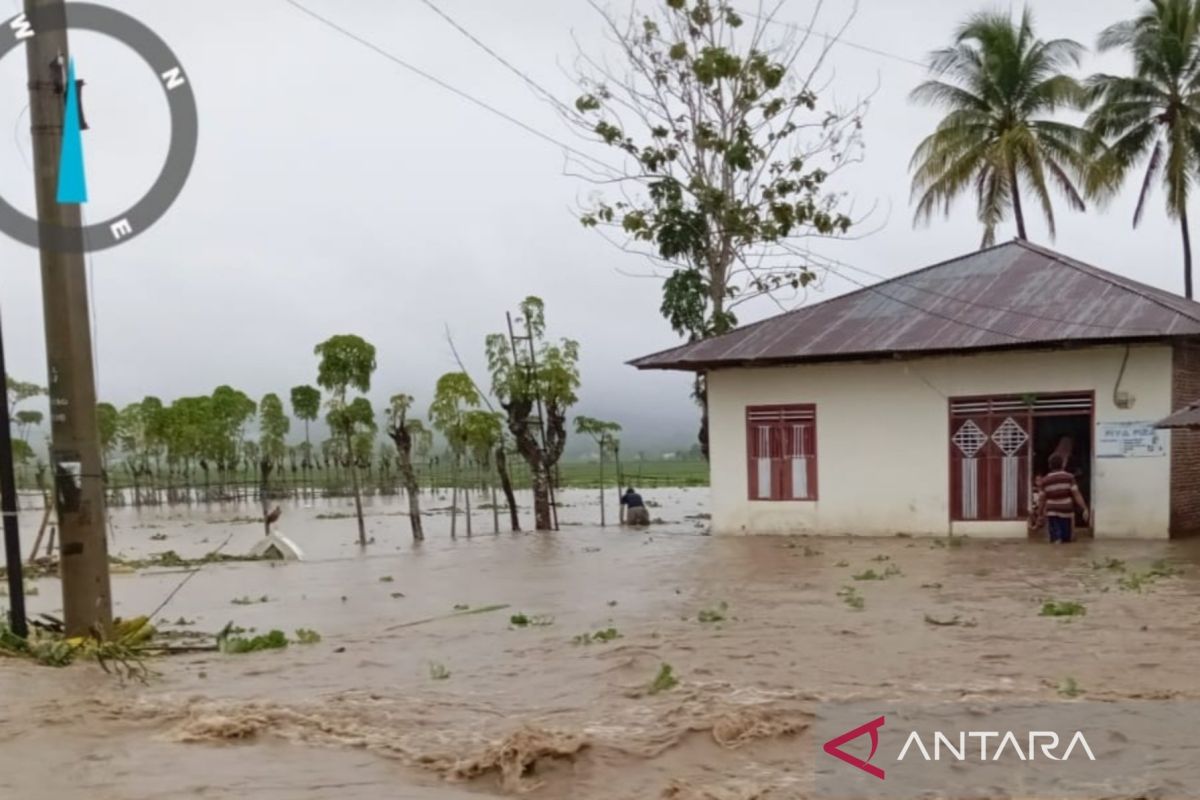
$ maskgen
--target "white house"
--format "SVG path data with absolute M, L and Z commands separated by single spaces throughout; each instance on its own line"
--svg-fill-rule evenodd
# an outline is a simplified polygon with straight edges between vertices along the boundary
M 719 533 L 915 534 L 1025 537 L 1033 480 L 1045 471 L 1051 452 L 1064 452 L 1094 513 L 1091 531 L 1079 521 L 1084 536 L 1158 538 L 1200 533 L 1200 432 L 1156 430 L 1155 422 L 1200 396 L 1200 305 L 1024 242 L 1012 242 L 930 267 L 712 338 L 633 361 L 641 369 L 704 371 L 708 380 L 713 527 Z

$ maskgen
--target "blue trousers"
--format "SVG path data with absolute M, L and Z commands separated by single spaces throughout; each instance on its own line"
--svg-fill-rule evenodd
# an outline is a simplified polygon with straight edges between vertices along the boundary
M 1051 516 L 1047 516 L 1046 520 L 1049 534 L 1050 543 L 1059 542 L 1067 543 L 1071 541 L 1073 520 L 1069 517 Z

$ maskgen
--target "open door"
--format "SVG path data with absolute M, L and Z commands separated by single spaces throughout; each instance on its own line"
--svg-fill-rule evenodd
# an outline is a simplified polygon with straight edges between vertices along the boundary
M 1034 418 L 1033 437 L 1034 480 L 1048 473 L 1050 457 L 1056 453 L 1064 457 L 1066 470 L 1074 475 L 1081 493 L 1089 508 L 1093 506 L 1092 495 L 1092 418 L 1090 414 L 1045 416 Z M 1075 524 L 1075 539 L 1093 538 L 1092 522 L 1085 521 L 1081 512 L 1077 510 Z M 1030 531 L 1032 537 L 1046 536 L 1044 527 Z

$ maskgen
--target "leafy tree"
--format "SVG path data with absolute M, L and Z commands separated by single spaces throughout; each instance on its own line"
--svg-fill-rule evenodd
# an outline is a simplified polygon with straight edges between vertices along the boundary
M 619 446 L 617 435 L 621 430 L 621 426 L 615 422 L 607 421 L 585 416 L 580 416 L 575 418 L 575 427 L 576 433 L 589 436 L 596 442 L 599 450 L 601 527 L 606 526 L 604 467 L 606 453 L 616 453 Z
M 490 472 L 493 465 L 492 456 L 498 447 L 502 448 L 504 443 L 503 428 L 503 416 L 492 411 L 472 410 L 464 413 L 463 428 L 465 449 L 477 464 Z M 467 534 L 471 536 L 470 494 L 469 489 L 466 494 L 467 522 Z M 498 511 L 494 508 L 494 519 L 496 523 L 496 531 L 498 534 Z
M 119 418 L 117 408 L 110 403 L 102 402 L 97 404 L 97 422 L 101 451 L 106 470 L 109 457 L 116 443 L 119 427 Z
M 44 419 L 44 414 L 40 411 L 26 409 L 15 412 L 13 419 L 17 428 L 18 438 L 28 442 L 28 436 L 31 429 L 41 424 Z
M 451 537 L 456 537 L 458 491 L 461 460 L 468 444 L 468 432 L 466 424 L 467 411 L 479 407 L 482 399 L 470 377 L 464 372 L 451 372 L 440 377 L 436 385 L 435 396 L 429 410 L 429 418 L 434 428 L 444 436 L 453 456 L 453 482 L 451 512 Z
M 320 359 L 317 384 L 330 393 L 327 418 L 332 429 L 343 443 L 345 463 L 351 475 L 359 534 L 359 545 L 365 547 L 367 542 L 353 438 L 363 425 L 375 429 L 374 415 L 366 398 L 359 397 L 351 401 L 348 395 L 351 389 L 364 393 L 370 390 L 371 377 L 376 368 L 376 348 L 357 335 L 336 335 L 315 347 L 314 352 Z
M 246 427 L 257 410 L 257 404 L 244 393 L 227 385 L 223 385 L 214 390 L 210 407 L 212 416 L 211 425 L 205 425 L 207 449 L 212 453 L 225 480 L 229 470 L 235 469 L 240 461 L 244 450 Z
M 259 451 L 259 466 L 261 475 L 260 498 L 263 504 L 264 520 L 269 512 L 269 480 L 271 472 L 282 465 L 288 453 L 286 437 L 290 429 L 290 420 L 278 395 L 270 393 L 263 397 L 259 404 L 259 422 L 260 430 Z M 269 523 L 264 523 L 269 534 Z
M 22 466 L 26 465 L 36 457 L 33 448 L 25 441 L 21 439 L 14 439 L 12 442 L 13 455 L 15 463 Z
M 651 269 L 664 280 L 661 312 L 678 334 L 692 341 L 722 334 L 737 326 L 735 307 L 759 297 L 796 298 L 815 277 L 812 256 L 794 245 L 796 240 L 838 236 L 848 231 L 853 221 L 838 209 L 838 197 L 825 189 L 829 177 L 861 156 L 861 104 L 848 109 L 820 108 L 814 87 L 832 39 L 816 54 L 803 53 L 810 37 L 774 39 L 773 11 L 764 11 L 750 23 L 726 0 L 659 0 L 644 16 L 635 7 L 627 21 L 602 11 L 604 26 L 621 51 L 619 65 L 583 54 L 578 79 L 581 95 L 563 114 L 581 132 L 612 148 L 623 159 L 620 166 L 579 175 L 605 188 L 618 187 L 617 199 L 598 201 L 581 215 L 584 226 L 613 228 L 635 250 L 651 257 Z M 707 443 L 706 383 L 698 374 L 694 393 L 703 410 L 700 441 Z M 804 75 L 796 64 L 813 63 L 812 71 Z
M 508 428 L 520 453 L 529 465 L 534 494 L 535 524 L 537 530 L 552 530 L 550 493 L 552 472 L 566 445 L 566 412 L 577 401 L 576 392 L 580 384 L 578 368 L 579 346 L 575 341 L 564 339 L 556 344 L 546 341 L 543 300 L 530 296 L 520 305 L 520 312 L 533 345 L 529 352 L 511 348 L 507 334 L 491 334 L 486 339 L 487 360 L 492 379 L 492 392 L 505 412 Z M 544 440 L 535 417 L 535 410 L 544 418 Z
M 21 381 L 6 374 L 6 390 L 10 417 L 14 415 L 17 406 L 24 401 L 46 394 L 46 389 L 35 384 Z
M 1137 18 L 1112 25 L 1101 34 L 1098 45 L 1101 51 L 1124 49 L 1133 57 L 1133 74 L 1127 77 L 1099 74 L 1088 81 L 1091 95 L 1098 103 L 1086 123 L 1097 136 L 1110 141 L 1110 146 L 1098 158 L 1091 188 L 1106 198 L 1115 192 L 1138 164 L 1146 165 L 1133 218 L 1134 228 L 1140 223 L 1152 185 L 1160 179 L 1165 187 L 1168 217 L 1179 221 L 1184 254 L 1184 282 L 1186 298 L 1193 298 L 1192 258 L 1187 206 L 1190 190 L 1200 168 L 1200 3 L 1195 0 L 1150 0 L 1142 3 L 1142 12 Z
M 290 398 L 293 412 L 296 417 L 304 422 L 305 436 L 301 465 L 306 484 L 308 481 L 307 474 L 312 465 L 313 454 L 309 431 L 309 424 L 319 418 L 321 402 L 321 393 L 317 388 L 307 385 L 302 385 L 291 388 Z
M 414 450 L 428 449 L 432 437 L 431 433 L 420 420 L 410 419 L 408 415 L 413 403 L 413 398 L 406 394 L 397 394 L 390 399 L 388 413 L 388 433 L 396 447 L 398 468 L 401 474 L 409 504 L 409 516 L 413 539 L 418 542 L 424 540 L 419 497 L 420 489 L 412 459 Z
M 1084 47 L 1068 38 L 1045 41 L 1035 36 L 1032 14 L 1027 8 L 1016 25 L 1006 13 L 986 12 L 973 14 L 959 29 L 951 46 L 931 53 L 930 68 L 939 77 L 919 85 L 911 95 L 915 101 L 948 109 L 935 131 L 918 145 L 911 160 L 913 197 L 917 200 L 916 221 L 927 221 L 941 208 L 948 214 L 953 199 L 971 190 L 975 192 L 978 218 L 984 229 L 982 244 L 985 248 L 995 242 L 996 228 L 1012 210 L 1020 240 L 1027 239 L 1021 190 L 1031 192 L 1039 203 L 1053 238 L 1056 230 L 1050 187 L 1054 186 L 1074 211 L 1087 208 L 1079 187 L 1087 178 L 1091 137 L 1085 129 L 1045 117 L 1065 108 L 1082 108 L 1086 101 L 1085 87 L 1062 70 L 1079 64 Z

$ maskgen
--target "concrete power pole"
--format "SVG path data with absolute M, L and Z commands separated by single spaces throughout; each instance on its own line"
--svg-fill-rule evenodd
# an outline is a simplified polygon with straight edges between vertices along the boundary
M 26 42 L 38 221 L 43 227 L 40 248 L 52 437 L 51 455 L 55 505 L 59 527 L 64 618 L 67 635 L 108 634 L 113 619 L 105 522 L 105 502 L 96 412 L 96 397 L 87 287 L 85 272 L 80 205 L 57 203 L 60 149 L 63 134 L 66 66 L 69 57 L 64 0 L 25 0 L 24 8 L 36 34 Z M 59 229 L 59 236 L 47 236 L 47 230 Z

